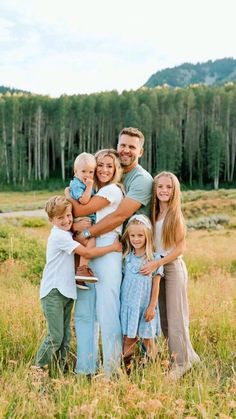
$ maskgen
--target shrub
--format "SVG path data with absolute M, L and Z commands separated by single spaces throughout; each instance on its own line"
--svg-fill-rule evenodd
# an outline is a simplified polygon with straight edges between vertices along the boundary
M 0 229 L 0 238 L 3 238 L 4 239 L 8 237 L 9 232 L 7 228 L 3 226 L 1 226 Z
M 9 259 L 18 260 L 22 262 L 22 268 L 23 268 L 20 272 L 21 276 L 29 279 L 33 283 L 38 283 L 44 266 L 45 260 L 45 251 L 44 247 L 40 243 L 33 239 L 30 239 L 24 235 L 19 233 L 17 227 L 10 226 L 0 230 L 2 238 L 0 246 L 0 262 L 3 262 Z
M 234 274 L 236 273 L 236 259 L 235 259 L 231 261 L 230 270 L 231 273 Z
M 216 229 L 220 227 L 221 226 L 225 226 L 229 225 L 230 218 L 228 215 L 220 214 L 216 214 L 208 217 L 201 217 L 197 219 L 193 220 L 188 220 L 187 223 L 187 227 L 191 229 Z
M 21 223 L 22 226 L 25 227 L 34 228 L 43 227 L 48 224 L 47 223 L 46 220 L 45 220 L 41 218 L 36 218 L 37 217 L 33 218 L 24 218 Z

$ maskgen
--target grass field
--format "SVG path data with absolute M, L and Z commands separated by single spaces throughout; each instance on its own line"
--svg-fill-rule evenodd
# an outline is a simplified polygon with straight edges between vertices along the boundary
M 84 377 L 78 377 L 73 374 L 73 366 L 75 358 L 75 340 L 73 332 L 69 375 L 50 378 L 46 376 L 39 380 L 29 370 L 32 358 L 45 331 L 45 325 L 38 297 L 38 287 L 44 263 L 45 246 L 50 227 L 46 220 L 36 219 L 0 219 L 0 417 L 5 418 L 192 418 L 236 418 L 236 262 L 235 245 L 236 241 L 235 208 L 236 191 L 216 192 L 204 192 L 196 191 L 184 193 L 184 205 L 186 214 L 193 219 L 197 217 L 209 217 L 220 213 L 229 216 L 229 222 L 225 225 L 219 225 L 214 229 L 189 230 L 187 236 L 187 248 L 185 258 L 189 272 L 190 333 L 193 345 L 201 358 L 201 362 L 178 382 L 169 382 L 166 376 L 168 359 L 164 341 L 159 340 L 159 359 L 153 364 L 134 370 L 130 380 L 122 372 L 119 380 L 108 382 L 99 377 L 90 383 Z M 17 208 L 24 209 L 29 196 L 36 196 L 32 201 L 40 201 L 40 205 L 51 193 L 23 196 L 19 194 L 9 194 L 8 198 L 0 194 L 0 209 L 10 210 Z

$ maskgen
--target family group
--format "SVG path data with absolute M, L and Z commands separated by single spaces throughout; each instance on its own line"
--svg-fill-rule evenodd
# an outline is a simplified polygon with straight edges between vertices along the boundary
M 83 153 L 76 158 L 74 164 L 74 176 L 65 192 L 65 196 L 53 196 L 46 204 L 45 210 L 53 226 L 47 243 L 46 262 L 40 286 L 40 297 L 43 310 L 47 323 L 48 333 L 41 345 L 34 359 L 34 368 L 43 369 L 46 365 L 51 368 L 56 365 L 62 372 L 66 370 L 71 335 L 70 328 L 71 314 L 75 300 L 74 315 L 77 354 L 75 372 L 90 377 L 101 371 L 101 363 L 99 353 L 99 336 L 101 332 L 102 361 L 104 374 L 109 378 L 116 376 L 122 366 L 129 375 L 134 357 L 136 343 L 139 341 L 144 356 L 148 359 L 155 359 L 157 355 L 158 336 L 162 333 L 167 342 L 170 355 L 170 365 L 168 377 L 174 379 L 182 377 L 199 359 L 191 344 L 189 332 L 189 316 L 187 294 L 187 270 L 182 256 L 185 248 L 185 224 L 181 209 L 181 198 L 180 185 L 176 176 L 170 172 L 161 172 L 153 178 L 138 162 L 144 151 L 144 136 L 138 128 L 129 127 L 121 130 L 118 139 L 117 150 L 109 149 L 100 150 L 94 155 Z

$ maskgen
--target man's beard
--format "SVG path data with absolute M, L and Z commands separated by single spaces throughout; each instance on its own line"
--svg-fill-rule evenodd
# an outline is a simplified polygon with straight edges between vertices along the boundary
M 124 168 L 131 166 L 135 162 L 135 158 L 131 158 L 133 157 L 129 158 L 129 161 L 127 161 L 123 162 L 122 159 L 123 158 L 120 158 L 121 166 Z

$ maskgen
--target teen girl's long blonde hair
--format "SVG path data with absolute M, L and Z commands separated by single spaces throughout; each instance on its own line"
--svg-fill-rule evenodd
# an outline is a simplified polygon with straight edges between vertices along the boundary
M 124 245 L 123 259 L 124 258 L 133 250 L 133 248 L 129 239 L 129 232 L 130 226 L 135 225 L 142 225 L 144 229 L 144 232 L 146 240 L 146 247 L 145 252 L 147 261 L 150 261 L 154 259 L 154 253 L 155 247 L 153 237 L 153 229 L 148 227 L 143 223 L 139 220 L 134 218 L 134 219 L 129 222 L 128 223 L 126 227 L 122 237 L 121 240 Z M 150 224 L 150 221 L 146 216 L 142 216 L 146 218 Z M 151 228 L 151 223 L 150 226 Z
M 160 210 L 160 204 L 156 194 L 158 182 L 161 177 L 169 177 L 171 180 L 173 189 L 172 190 L 172 194 L 169 201 L 167 211 L 163 222 L 162 231 L 162 245 L 165 250 L 167 250 L 176 245 L 176 236 L 177 228 L 181 227 L 185 236 L 186 229 L 184 219 L 181 208 L 181 197 L 180 184 L 178 179 L 172 172 L 162 171 L 154 177 L 154 181 L 152 199 L 152 203 L 151 205 L 152 211 L 151 220 L 154 227 Z

